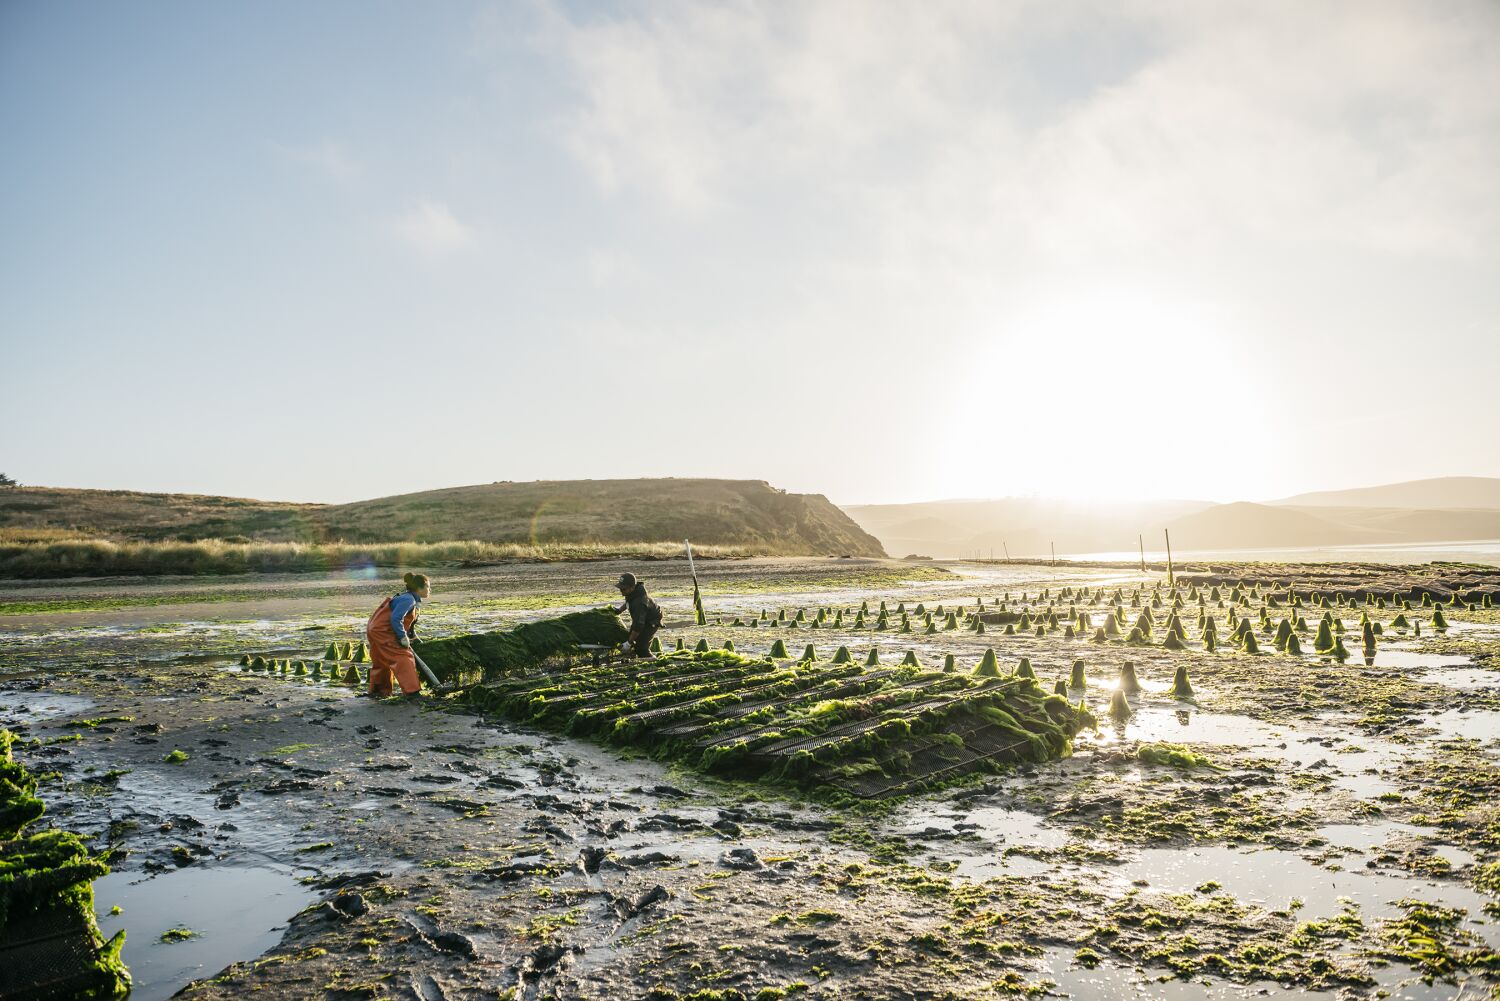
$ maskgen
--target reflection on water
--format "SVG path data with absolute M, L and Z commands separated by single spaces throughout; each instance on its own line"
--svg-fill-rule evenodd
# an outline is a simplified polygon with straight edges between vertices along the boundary
M 1121 863 L 1111 873 L 1123 881 L 1146 880 L 1152 889 L 1186 893 L 1210 881 L 1219 883 L 1230 895 L 1272 910 L 1288 908 L 1293 900 L 1303 901 L 1297 915 L 1305 920 L 1337 915 L 1347 899 L 1358 905 L 1365 919 L 1400 915 L 1395 902 L 1407 897 L 1434 901 L 1467 910 L 1466 926 L 1492 946 L 1500 945 L 1500 926 L 1484 921 L 1483 908 L 1488 899 L 1456 881 L 1440 882 L 1374 872 L 1361 866 L 1335 872 L 1317 865 L 1292 852 L 1275 849 L 1241 850 L 1217 845 L 1141 850 L 1137 858 Z
M 148 878 L 139 872 L 113 872 L 93 884 L 99 924 L 107 938 L 123 927 L 127 935 L 123 955 L 133 978 L 132 1001 L 157 1001 L 170 997 L 192 980 L 214 974 L 231 963 L 259 956 L 278 942 L 286 922 L 315 899 L 316 893 L 301 884 L 285 866 L 260 865 L 249 867 L 190 867 Z M 159 939 L 170 928 L 188 928 L 196 934 L 183 941 L 167 943 Z M 116 905 L 123 910 L 118 916 L 108 913 Z
M 1390 768 L 1404 752 L 1399 746 L 1361 735 L 1357 750 L 1347 750 L 1354 745 L 1336 742 L 1333 736 L 1283 725 L 1270 725 L 1246 716 L 1147 706 L 1142 706 L 1125 721 L 1102 721 L 1099 736 L 1081 735 L 1076 745 L 1081 749 L 1093 744 L 1109 745 L 1129 740 L 1181 742 L 1246 748 L 1253 756 L 1274 758 L 1304 770 L 1327 770 L 1335 786 L 1365 798 L 1396 790 L 1393 784 L 1374 773 Z

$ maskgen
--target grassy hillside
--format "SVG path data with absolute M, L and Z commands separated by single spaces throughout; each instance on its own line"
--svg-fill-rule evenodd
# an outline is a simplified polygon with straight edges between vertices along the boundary
M 773 554 L 884 556 L 879 543 L 821 495 L 788 494 L 758 480 L 660 479 L 632 480 L 506 482 L 439 490 L 339 505 L 294 504 L 209 496 L 29 487 L 0 490 L 0 537 L 11 541 L 99 538 L 120 542 L 175 542 L 217 539 L 233 542 L 354 543 L 434 542 L 457 540 L 529 545 L 578 544 L 599 545 L 674 542 L 688 537 L 696 543 Z

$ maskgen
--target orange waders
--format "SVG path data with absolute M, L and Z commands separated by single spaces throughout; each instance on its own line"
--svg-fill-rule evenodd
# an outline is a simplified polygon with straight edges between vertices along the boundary
M 402 647 L 393 631 L 390 620 L 392 597 L 387 597 L 368 621 L 366 633 L 368 651 L 371 663 L 369 675 L 369 691 L 371 695 L 386 696 L 392 694 L 392 675 L 398 683 L 405 695 L 414 695 L 421 689 L 413 652 L 410 648 Z M 409 633 L 416 620 L 417 605 L 403 619 L 403 629 Z

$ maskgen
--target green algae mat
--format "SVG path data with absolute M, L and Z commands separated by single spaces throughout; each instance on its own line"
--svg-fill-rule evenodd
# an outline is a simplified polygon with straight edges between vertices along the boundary
M 845 655 L 828 662 L 747 658 L 729 651 L 681 652 L 644 662 L 583 665 L 493 680 L 469 690 L 465 698 L 477 708 L 550 729 L 617 745 L 641 748 L 728 777 L 780 781 L 806 788 L 829 788 L 859 797 L 878 798 L 935 788 L 971 774 L 1067 756 L 1078 730 L 1094 724 L 1092 716 L 1063 697 L 1044 693 L 1034 678 L 928 671 L 914 665 L 892 666 L 857 664 Z
M 131 982 L 119 954 L 124 941 L 123 931 L 105 943 L 94 920 L 92 881 L 110 871 L 103 860 L 90 854 L 78 835 L 53 829 L 27 835 L 22 832 L 42 815 L 45 806 L 35 795 L 37 779 L 12 758 L 11 747 L 16 738 L 12 731 L 0 729 L 0 997 L 13 1001 L 44 998 L 65 1001 L 100 1001 L 127 995 Z
M 511 630 L 463 635 L 419 643 L 417 653 L 444 684 L 467 686 L 501 674 L 534 668 L 556 657 L 576 653 L 584 646 L 615 647 L 628 639 L 628 632 L 611 608 L 584 611 L 524 624 Z

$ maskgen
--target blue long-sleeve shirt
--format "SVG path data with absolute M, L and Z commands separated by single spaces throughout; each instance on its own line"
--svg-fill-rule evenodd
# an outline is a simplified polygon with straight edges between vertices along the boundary
M 404 591 L 393 597 L 391 604 L 391 623 L 393 635 L 399 638 L 408 634 L 404 627 L 403 623 L 405 616 L 421 603 L 420 597 L 410 591 Z

